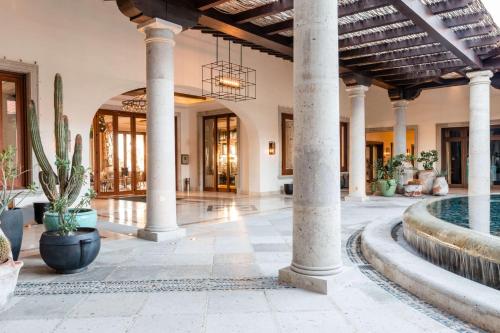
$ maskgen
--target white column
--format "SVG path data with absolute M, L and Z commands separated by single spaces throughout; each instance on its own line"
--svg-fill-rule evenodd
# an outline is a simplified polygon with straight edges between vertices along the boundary
M 406 154 L 406 113 L 409 102 L 406 100 L 400 100 L 392 103 L 394 111 L 394 116 L 395 120 L 394 127 L 394 150 L 393 155 L 395 156 L 401 154 Z
M 339 103 L 338 43 L 338 31 L 337 0 L 295 0 L 294 37 L 294 185 L 293 222 L 293 258 L 291 266 L 280 270 L 280 280 L 299 287 L 326 294 L 331 287 L 332 276 L 342 270 L 341 249 L 340 194 Z
M 362 85 L 355 85 L 357 86 L 348 87 L 347 89 L 351 102 L 351 111 L 349 137 L 349 195 L 345 198 L 346 200 L 363 201 L 367 199 L 366 192 L 366 165 L 365 152 L 366 148 L 365 135 L 365 94 L 369 87 Z
M 154 241 L 162 241 L 180 237 L 185 234 L 185 230 L 178 228 L 176 216 L 175 163 L 174 94 L 174 36 L 182 30 L 181 26 L 160 19 L 154 18 L 140 25 L 138 29 L 146 35 L 146 71 L 148 108 L 147 113 L 147 220 L 145 228 L 138 231 L 138 237 Z
M 469 115 L 469 160 L 468 191 L 469 195 L 490 195 L 490 127 L 490 90 L 491 78 L 494 74 L 490 71 L 467 72 L 467 76 L 470 80 Z

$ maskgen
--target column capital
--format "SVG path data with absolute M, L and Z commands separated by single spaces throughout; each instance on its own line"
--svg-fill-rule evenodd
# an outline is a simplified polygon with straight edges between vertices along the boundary
M 481 71 L 469 72 L 466 75 L 470 80 L 469 84 L 481 84 L 481 83 L 485 84 L 489 84 L 491 83 L 491 79 L 493 76 L 493 72 L 489 70 L 485 70 Z
M 346 92 L 347 92 L 349 97 L 352 97 L 350 98 L 361 96 L 363 97 L 367 94 L 365 94 L 369 89 L 369 87 L 364 85 L 355 85 L 353 86 L 349 86 L 346 88 Z
M 174 23 L 157 18 L 153 18 L 137 26 L 137 28 L 140 32 L 145 33 L 146 37 L 145 40 L 146 44 L 154 42 L 161 43 L 168 43 L 174 46 L 175 44 L 174 40 L 174 36 L 182 31 L 182 26 L 178 25 Z
M 407 108 L 409 104 L 409 101 L 402 99 L 404 100 L 391 101 L 393 108 Z

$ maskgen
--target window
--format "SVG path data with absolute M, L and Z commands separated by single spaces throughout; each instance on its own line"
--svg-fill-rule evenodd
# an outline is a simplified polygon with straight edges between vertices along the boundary
M 282 142 L 281 147 L 282 155 L 281 153 L 282 163 L 282 175 L 293 175 L 293 114 L 283 113 L 281 115 L 281 126 Z M 348 172 L 348 122 L 340 122 L 340 126 L 339 130 L 340 134 L 340 168 L 341 172 Z
M 26 96 L 26 76 L 22 74 L 18 74 L 0 71 L 0 94 L 1 98 L 0 109 L 0 150 L 4 150 L 7 146 L 11 145 L 15 147 L 17 152 L 16 157 L 18 164 L 22 170 L 29 169 L 28 160 L 29 149 L 27 147 L 26 112 L 27 105 Z M 15 185 L 17 187 L 24 187 L 28 182 L 28 175 L 26 172 L 23 176 L 18 178 Z

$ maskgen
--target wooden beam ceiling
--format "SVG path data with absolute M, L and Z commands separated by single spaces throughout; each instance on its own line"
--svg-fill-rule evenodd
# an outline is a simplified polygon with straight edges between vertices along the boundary
M 230 1 L 232 0 L 216 0 L 218 1 L 210 0 L 198 0 L 197 3 L 197 8 L 202 11 L 204 11 L 213 8 L 217 6 L 225 3 Z
M 234 16 L 234 21 L 238 24 L 246 23 L 259 18 L 268 16 L 280 13 L 288 10 L 293 9 L 293 0 L 280 0 L 280 1 L 261 6 L 242 12 Z
M 463 40 L 459 39 L 457 35 L 450 29 L 446 25 L 438 15 L 434 15 L 421 1 L 409 0 L 388 0 L 396 9 L 414 22 L 414 24 L 420 26 L 432 38 L 437 42 L 444 46 L 467 65 L 475 69 L 483 67 L 481 60 L 475 52 L 467 46 Z

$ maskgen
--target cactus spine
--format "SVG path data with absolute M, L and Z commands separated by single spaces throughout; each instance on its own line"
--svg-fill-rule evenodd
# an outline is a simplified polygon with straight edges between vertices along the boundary
M 45 154 L 41 139 L 36 109 L 32 100 L 28 109 L 28 121 L 30 129 L 30 136 L 34 153 L 41 169 L 39 176 L 39 181 L 42 188 L 49 201 L 52 203 L 57 200 L 62 199 L 66 200 L 68 207 L 72 205 L 78 197 L 84 181 L 84 168 L 82 165 L 82 139 L 80 134 L 76 134 L 73 156 L 70 164 L 69 157 L 69 133 L 68 118 L 63 113 L 63 92 L 62 79 L 60 74 L 56 74 L 54 82 L 54 111 L 56 154 L 56 171 L 55 173 Z
M 7 261 L 11 256 L 11 248 L 9 240 L 4 236 L 2 235 L 0 235 L 0 264 L 1 264 Z

